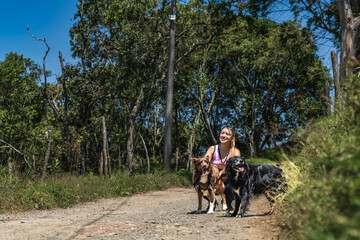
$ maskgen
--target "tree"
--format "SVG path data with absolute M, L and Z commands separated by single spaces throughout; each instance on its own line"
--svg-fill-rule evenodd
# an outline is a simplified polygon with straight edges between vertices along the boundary
M 321 115 L 324 80 L 324 69 L 315 54 L 316 47 L 310 33 L 293 22 L 289 22 L 279 25 L 267 20 L 257 20 L 239 17 L 234 25 L 228 31 L 214 52 L 219 57 L 221 52 L 220 70 L 220 81 L 225 84 L 224 88 L 227 89 L 227 96 L 223 98 L 223 110 L 228 109 L 232 116 L 238 116 L 232 120 L 234 126 L 242 133 L 243 141 L 248 143 L 250 156 L 255 155 L 266 146 L 274 145 L 278 142 L 284 142 L 290 135 L 289 130 L 305 123 L 310 119 Z M 225 49 L 223 52 L 218 49 Z
M 136 128 L 140 129 L 144 118 L 138 117 L 149 113 L 149 107 L 154 105 L 160 99 L 159 95 L 164 89 L 164 80 L 166 76 L 166 68 L 168 56 L 168 32 L 166 28 L 169 27 L 168 17 L 169 11 L 166 1 L 104 1 L 80 1 L 78 12 L 75 16 L 75 25 L 70 29 L 74 54 L 81 59 L 81 79 L 72 86 L 84 86 L 80 91 L 94 85 L 94 89 L 89 89 L 80 96 L 90 99 L 76 106 L 89 106 L 85 109 L 95 109 L 105 102 L 112 102 L 111 106 L 115 106 L 115 109 L 102 108 L 117 114 L 123 120 L 123 127 L 126 127 L 126 170 L 131 176 L 134 172 L 135 163 L 134 159 Z M 202 46 L 211 40 L 212 36 L 203 34 L 210 32 L 209 23 L 197 15 L 205 15 L 206 13 L 203 9 L 199 10 L 190 7 L 186 4 L 182 4 L 180 10 L 184 16 L 179 19 L 179 34 L 176 41 L 178 48 L 175 65 L 187 67 L 186 60 L 197 51 L 202 51 Z M 216 29 L 221 27 L 216 26 L 215 20 L 211 25 Z M 81 103 L 77 99 L 72 98 L 72 102 Z M 183 70 L 177 69 L 175 73 L 176 79 L 176 72 Z M 194 4 L 201 3 L 196 0 Z M 196 16 L 194 20 L 190 16 Z
M 28 167 L 32 167 L 26 159 L 31 159 L 32 155 L 43 159 L 45 144 L 44 134 L 45 130 L 44 126 L 45 102 L 42 96 L 42 88 L 38 85 L 41 72 L 38 65 L 29 59 L 12 52 L 7 54 L 4 61 L 0 63 L 0 83 L 1 87 L 0 92 L 0 138 L 4 144 L 0 151 L 5 154 L 1 154 L 0 161 L 2 163 L 9 161 L 14 161 L 14 163 L 19 163 L 19 169 L 26 163 Z
M 324 0 L 318 1 L 304 0 L 289 0 L 291 10 L 295 13 L 295 17 L 300 17 L 306 21 L 309 29 L 317 35 L 318 39 L 325 41 L 331 39 L 335 45 L 341 49 L 340 64 L 340 80 L 345 78 L 348 75 L 353 72 L 352 62 L 359 57 L 359 49 L 360 49 L 358 36 L 360 32 L 360 16 L 357 15 L 360 13 L 360 5 L 358 1 L 342 0 Z
M 166 51 L 163 19 L 165 5 L 158 4 L 157 1 L 150 1 L 146 3 L 142 1 L 129 2 L 125 1 L 99 1 L 95 2 L 89 1 L 81 1 L 78 12 L 75 17 L 77 21 L 71 31 L 72 43 L 75 55 L 82 59 L 82 68 L 83 74 L 101 72 L 103 77 L 101 85 L 98 77 L 94 79 L 100 93 L 92 102 L 99 102 L 99 98 L 111 97 L 123 117 L 127 130 L 126 153 L 127 151 L 126 170 L 131 176 L 134 172 L 134 155 L 136 122 L 143 105 L 147 100 L 158 88 L 160 83 L 165 77 L 164 73 Z
M 354 17 L 354 13 L 360 13 L 360 7 L 358 1 L 352 1 L 352 5 L 350 0 L 338 0 L 337 4 L 339 12 L 339 18 L 341 29 L 341 44 L 340 67 L 340 80 L 342 80 L 354 71 L 354 67 L 351 61 L 358 61 L 360 54 L 360 42 L 359 38 L 360 34 L 360 16 Z M 354 12 L 353 14 L 352 6 L 354 6 Z

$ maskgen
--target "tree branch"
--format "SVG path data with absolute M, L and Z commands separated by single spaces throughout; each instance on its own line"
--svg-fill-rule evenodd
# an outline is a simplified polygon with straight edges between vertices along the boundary
M 179 81 L 177 80 L 175 80 L 176 82 L 191 94 L 197 101 L 201 109 L 202 114 L 206 125 L 209 132 L 212 140 L 215 145 L 217 141 L 216 140 L 208 122 L 208 118 L 206 113 L 202 102 L 200 98 L 191 91 L 191 89 L 190 89 Z
M 29 167 L 31 169 L 32 169 L 31 166 L 27 160 L 24 154 L 20 152 L 20 151 L 10 144 L 1 139 L 0 138 L 0 142 L 1 142 L 7 145 L 7 147 L 9 147 L 14 150 L 18 153 L 22 155 L 23 156 L 25 161 Z
M 55 113 L 58 119 L 58 120 L 63 121 L 60 111 L 54 102 L 51 101 L 47 94 L 47 79 L 46 68 L 45 64 L 46 58 L 50 50 L 50 48 L 48 44 L 47 43 L 45 38 L 42 39 L 38 38 L 31 33 L 27 24 L 27 30 L 30 36 L 39 41 L 43 41 L 47 48 L 47 49 L 45 54 L 43 58 L 43 66 L 44 84 L 44 90 L 43 95 L 44 93 L 45 98 L 48 102 L 51 107 Z

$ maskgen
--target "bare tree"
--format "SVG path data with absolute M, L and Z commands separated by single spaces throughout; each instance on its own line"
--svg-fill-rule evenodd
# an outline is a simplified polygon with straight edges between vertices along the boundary
M 340 67 L 340 81 L 341 81 L 354 71 L 351 61 L 356 60 L 356 51 L 359 47 L 360 25 L 360 16 L 354 17 L 350 3 L 350 0 L 338 0 L 337 3 L 339 11 L 339 16 L 341 28 L 341 44 Z
M 42 183 L 45 179 L 49 159 L 51 150 L 51 144 L 52 136 L 53 126 L 50 126 L 50 128 L 47 133 L 46 131 L 47 142 L 47 146 L 45 156 L 43 167 L 41 178 L 41 181 Z
M 140 137 L 142 141 L 144 148 L 146 156 L 147 162 L 147 172 L 149 175 L 150 171 L 150 160 L 147 147 L 146 144 L 146 143 L 143 137 L 140 133 L 140 131 L 138 134 Z
M 107 135 L 106 124 L 105 118 L 106 117 L 102 116 L 102 126 L 103 144 L 103 149 L 101 154 L 100 167 L 100 168 L 104 167 L 104 172 L 106 177 L 111 177 L 111 169 L 110 162 L 109 151 Z M 101 174 L 100 174 L 102 177 L 102 169 L 99 169 Z
M 59 51 L 59 57 L 62 73 L 62 74 L 59 78 L 61 83 L 63 87 L 65 101 L 64 108 L 64 112 L 61 111 L 57 105 L 56 100 L 57 96 L 55 96 L 52 100 L 50 97 L 47 92 L 47 79 L 46 64 L 45 64 L 47 56 L 50 50 L 50 46 L 47 43 L 46 39 L 44 38 L 42 39 L 35 36 L 31 33 L 29 28 L 27 25 L 27 30 L 30 36 L 37 40 L 42 42 L 46 45 L 47 49 L 43 58 L 43 74 L 44 82 L 43 86 L 44 86 L 43 94 L 46 100 L 52 109 L 58 121 L 64 123 L 64 128 L 66 136 L 67 142 L 67 162 L 66 166 L 67 170 L 70 170 L 72 161 L 71 158 L 71 146 L 69 128 L 68 113 L 67 115 L 68 109 L 68 102 L 67 89 L 65 81 L 63 78 L 64 72 L 64 67 L 62 55 L 61 51 Z

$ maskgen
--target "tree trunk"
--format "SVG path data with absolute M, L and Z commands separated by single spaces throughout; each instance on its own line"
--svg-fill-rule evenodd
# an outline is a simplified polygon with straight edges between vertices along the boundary
M 119 142 L 118 149 L 118 167 L 120 171 L 122 164 L 122 160 L 123 158 L 122 157 L 121 146 Z
M 126 167 L 126 171 L 131 177 L 134 173 L 134 165 L 135 167 L 134 158 L 134 136 L 135 124 L 135 120 L 134 118 L 130 118 L 130 120 L 127 135 L 127 141 L 126 148 L 127 152 Z
M 109 176 L 108 175 L 108 162 L 107 145 L 107 136 L 106 127 L 105 118 L 106 117 L 102 116 L 102 126 L 103 144 L 103 151 L 102 149 L 103 154 L 104 170 L 105 177 Z
M 81 141 L 80 145 L 81 157 L 81 166 L 80 173 L 81 175 L 85 174 L 86 170 L 86 166 L 87 152 L 87 142 L 85 138 Z
M 188 91 L 197 101 L 201 110 L 201 113 L 203 117 L 205 125 L 206 125 L 206 129 L 207 129 L 210 136 L 213 144 L 215 145 L 217 142 L 217 141 L 214 135 L 209 122 L 208 119 L 208 115 L 205 110 L 203 103 L 203 99 L 200 98 L 191 91 L 188 87 L 181 83 L 182 82 L 177 81 L 180 85 Z M 216 94 L 216 92 L 215 92 L 212 99 L 213 100 Z M 212 106 L 212 104 L 209 105 Z M 211 108 L 210 106 L 209 109 Z
M 252 99 L 251 116 L 251 120 L 250 137 L 250 157 L 253 158 L 257 153 L 256 154 L 255 139 L 255 126 L 256 120 L 255 99 L 255 95 L 256 94 L 252 93 Z
M 254 132 L 253 127 L 250 131 L 250 136 L 249 134 L 250 140 L 249 144 L 250 150 L 250 158 L 253 158 L 256 154 L 255 141 L 254 136 Z
M 339 11 L 339 17 L 341 28 L 341 43 L 340 66 L 340 82 L 344 80 L 349 74 L 353 73 L 353 67 L 350 61 L 356 61 L 356 50 L 359 49 L 359 42 L 358 40 L 360 32 L 360 16 L 354 18 L 350 4 L 350 0 L 338 0 L 337 3 Z
M 109 141 L 106 141 L 107 144 L 106 145 L 107 152 L 108 168 L 108 175 L 110 179 L 111 177 L 112 170 L 111 167 L 111 161 L 109 147 Z
M 328 81 L 329 80 L 325 80 L 324 93 L 325 101 L 324 112 L 324 116 L 330 116 L 331 114 L 331 108 L 330 91 L 330 85 Z
M 99 164 L 99 177 L 102 178 L 103 176 L 104 162 L 103 151 L 101 151 L 100 159 Z
M 46 134 L 47 138 L 47 146 L 45 156 L 43 167 L 41 178 L 41 182 L 43 182 L 45 178 L 47 169 L 48 162 L 50 154 L 51 146 L 51 142 L 52 136 L 53 126 L 50 126 L 50 128 Z
M 152 144 L 152 154 L 154 160 L 156 157 L 156 147 L 158 146 L 157 142 L 158 132 L 157 123 L 158 107 L 158 101 L 156 101 L 156 103 L 154 113 L 154 117 L 153 134 L 153 138 L 154 144 Z
M 130 175 L 131 177 L 134 173 L 134 169 L 135 165 L 134 160 L 134 149 L 135 141 L 134 143 L 135 138 L 134 134 L 135 128 L 135 119 L 140 108 L 141 103 L 143 102 L 144 96 L 144 90 L 145 86 L 141 85 L 139 94 L 136 102 L 129 116 L 129 124 L 127 133 L 126 152 L 127 150 L 126 167 L 126 173 Z
M 179 171 L 178 170 L 179 160 L 179 147 L 176 147 L 175 158 L 175 172 Z
M 195 117 L 195 120 L 192 127 L 190 138 L 188 144 L 188 150 L 187 150 L 189 158 L 187 164 L 187 170 L 191 169 L 192 167 L 192 160 L 191 162 L 190 157 L 193 157 L 193 147 L 195 139 L 195 135 L 196 131 L 200 118 L 201 113 L 201 109 L 199 108 L 198 112 Z
M 14 163 L 11 157 L 11 150 L 9 151 L 8 164 L 8 171 L 9 181 L 10 185 L 12 183 L 12 179 L 14 174 Z
M 146 156 L 147 162 L 147 174 L 150 174 L 150 160 L 147 147 L 146 148 L 146 143 L 145 143 L 144 139 L 140 133 L 138 133 L 142 141 Z
M 36 169 L 36 159 L 35 155 L 32 155 L 33 164 L 32 165 L 33 169 Z
M 68 112 L 68 101 L 67 88 L 65 80 L 63 77 L 65 70 L 63 62 L 62 53 L 63 52 L 59 51 L 59 56 L 62 73 L 62 75 L 60 78 L 63 89 L 64 97 L 64 112 L 63 116 L 64 128 L 66 137 L 67 147 L 67 162 L 66 166 L 67 170 L 71 170 L 72 163 L 71 154 L 71 141 L 69 129 Z
M 338 54 L 336 50 L 332 50 L 334 51 L 331 51 L 331 57 L 332 63 L 333 75 L 335 91 L 335 105 L 338 104 L 339 106 L 340 92 L 340 84 L 339 73 L 338 58 Z

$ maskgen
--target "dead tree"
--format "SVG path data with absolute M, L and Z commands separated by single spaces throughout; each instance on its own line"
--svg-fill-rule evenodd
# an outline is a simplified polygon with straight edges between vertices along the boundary
M 66 170 L 70 170 L 71 166 L 71 146 L 69 128 L 69 122 L 67 116 L 67 110 L 68 105 L 67 90 L 65 83 L 65 80 L 63 79 L 64 71 L 64 66 L 61 52 L 59 50 L 59 57 L 61 66 L 62 74 L 60 78 L 62 84 L 65 97 L 65 100 L 64 113 L 60 110 L 56 103 L 56 100 L 57 96 L 53 99 L 51 99 L 47 92 L 47 84 L 48 86 L 47 79 L 46 64 L 45 64 L 47 56 L 50 50 L 50 46 L 47 43 L 46 39 L 44 38 L 42 39 L 38 38 L 31 33 L 28 26 L 27 25 L 27 30 L 30 36 L 37 40 L 42 42 L 46 45 L 47 49 L 43 58 L 43 73 L 44 81 L 43 88 L 44 86 L 43 93 L 44 97 L 55 114 L 56 119 L 60 122 L 64 123 L 64 128 L 66 136 L 67 142 L 67 164 L 65 164 Z
M 354 17 L 351 6 L 350 0 L 338 0 L 337 3 L 339 11 L 339 17 L 341 28 L 341 43 L 340 66 L 340 83 L 344 79 L 350 74 L 354 72 L 354 67 L 351 63 L 352 61 L 356 61 L 357 55 L 356 57 L 356 52 L 359 48 L 360 41 L 358 40 L 360 35 L 360 16 Z
M 53 126 L 50 126 L 50 128 L 47 133 L 46 131 L 47 142 L 47 146 L 45 156 L 43 167 L 41 178 L 41 182 L 43 182 L 45 179 L 46 174 L 47 170 L 48 163 L 50 155 L 51 148 L 51 144 L 52 136 Z
M 102 156 L 100 162 L 100 176 L 102 176 L 102 168 L 104 165 L 104 172 L 106 177 L 111 177 L 111 168 L 109 159 L 110 159 L 108 151 L 108 143 L 106 125 L 105 118 L 106 117 L 102 116 L 102 126 L 103 144 L 103 149 L 101 155 Z

